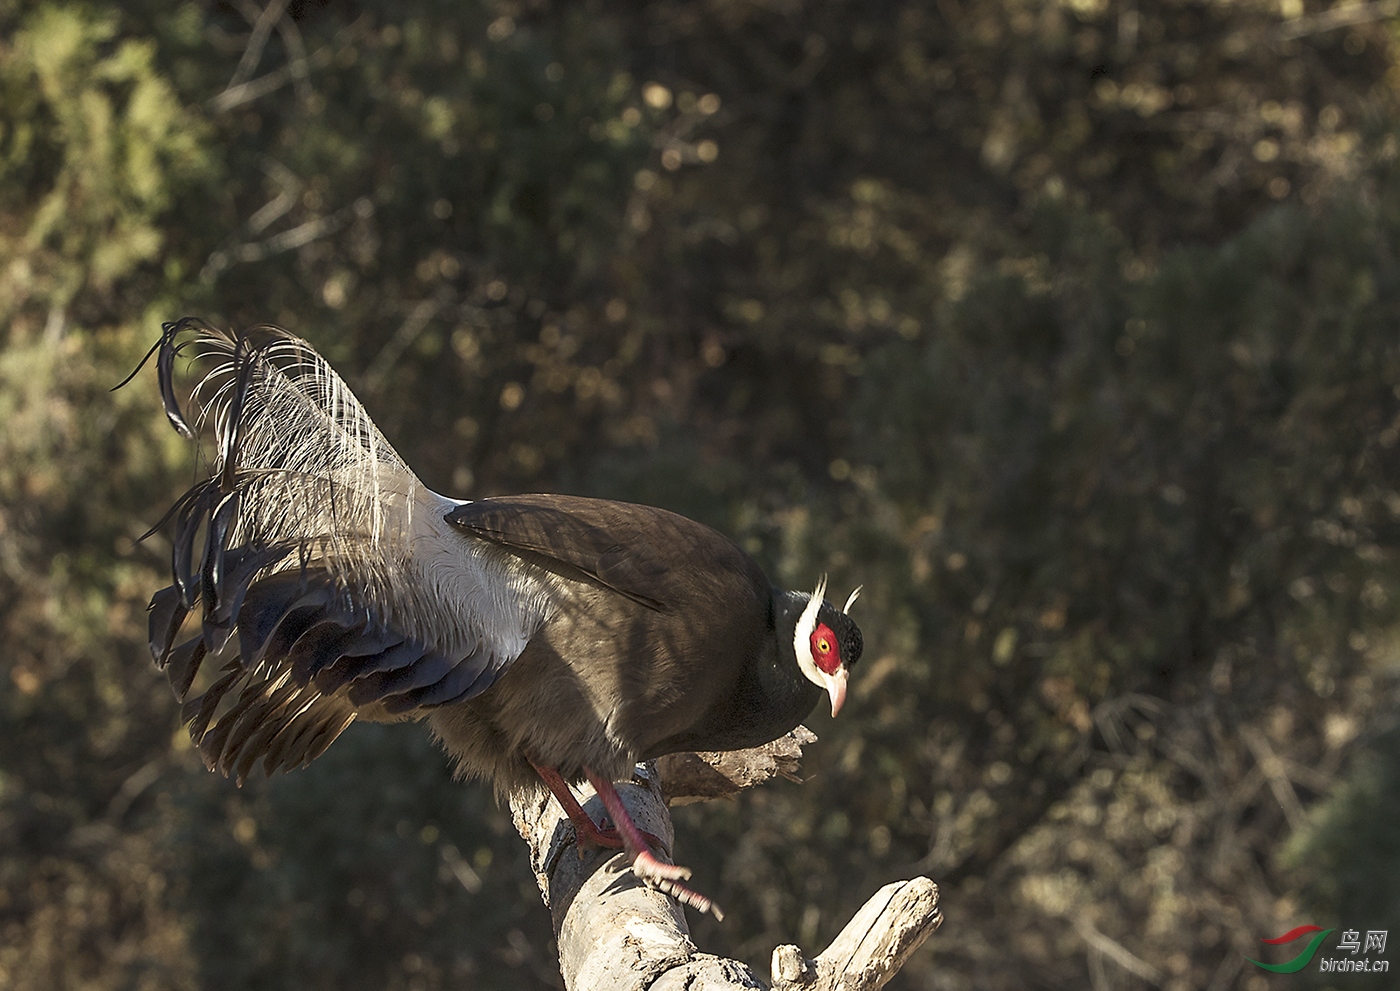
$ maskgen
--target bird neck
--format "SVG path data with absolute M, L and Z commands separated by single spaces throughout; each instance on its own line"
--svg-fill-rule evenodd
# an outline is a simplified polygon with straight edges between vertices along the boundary
M 775 589 L 771 597 L 766 635 L 759 639 L 752 653 L 748 653 L 738 681 L 693 727 L 663 741 L 641 756 L 646 758 L 687 750 L 738 750 L 763 745 L 791 731 L 813 710 L 823 692 L 803 675 L 794 657 L 793 638 L 806 597 Z
M 794 652 L 794 637 L 798 620 L 809 599 L 806 594 L 774 589 L 772 599 L 774 635 L 766 641 L 756 663 L 749 669 L 753 680 L 753 691 L 741 693 L 744 699 L 753 699 L 770 722 L 784 726 L 776 735 L 788 732 L 809 715 L 823 694 L 822 689 L 803 676 Z

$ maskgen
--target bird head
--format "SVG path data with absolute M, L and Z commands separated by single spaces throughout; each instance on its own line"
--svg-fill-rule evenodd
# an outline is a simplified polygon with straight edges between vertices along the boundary
M 824 576 L 807 601 L 795 624 L 793 647 L 799 667 L 808 680 L 827 691 L 830 698 L 832 717 L 837 715 L 846 697 L 849 666 L 860 658 L 863 648 L 862 634 L 847 612 L 861 590 L 857 588 L 849 597 L 844 608 L 839 611 L 825 600 L 826 581 Z

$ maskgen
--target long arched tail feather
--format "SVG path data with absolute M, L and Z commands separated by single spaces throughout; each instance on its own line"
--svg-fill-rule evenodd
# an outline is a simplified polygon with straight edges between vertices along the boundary
M 456 535 L 441 517 L 454 503 L 426 490 L 385 439 L 348 387 L 310 344 L 280 329 L 265 326 L 237 335 L 189 318 L 164 325 L 155 353 L 162 401 L 171 425 L 189 439 L 212 427 L 214 447 L 209 476 L 184 493 L 158 525 L 174 520 L 171 585 L 155 594 L 150 605 L 150 649 L 180 699 L 185 700 L 205 659 L 219 655 L 237 632 L 239 651 L 205 693 L 185 702 L 183 716 L 208 765 L 242 779 L 260 757 L 267 771 L 304 764 L 323 751 L 368 705 L 381 715 L 406 712 L 468 698 L 488 688 L 520 650 L 543 615 L 539 585 L 485 546 Z M 176 360 L 185 355 L 209 365 L 182 408 L 175 381 Z M 199 632 L 177 644 L 182 626 L 198 610 Z M 238 690 L 233 706 L 219 713 L 224 698 Z

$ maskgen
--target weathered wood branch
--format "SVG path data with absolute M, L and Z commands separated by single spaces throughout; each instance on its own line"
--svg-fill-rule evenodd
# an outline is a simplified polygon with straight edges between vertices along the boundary
M 553 920 L 565 985 L 568 991 L 722 991 L 769 988 L 745 963 L 699 952 L 691 940 L 682 907 L 669 896 L 641 884 L 629 870 L 623 853 L 607 850 L 577 851 L 572 826 L 555 799 L 542 789 L 535 795 L 518 795 L 511 803 L 516 828 L 530 844 L 535 877 Z M 942 921 L 936 884 L 921 877 L 885 886 L 872 897 L 824 952 L 810 960 L 794 945 L 779 946 L 772 956 L 773 991 L 873 991 L 883 986 Z M 761 748 L 733 753 L 673 755 L 639 768 L 632 782 L 617 788 L 638 826 L 664 841 L 667 860 L 674 837 L 667 806 L 732 794 L 777 776 L 795 777 L 802 746 L 816 738 L 801 726 L 796 732 Z M 584 808 L 597 819 L 604 815 L 601 803 L 590 789 L 580 789 Z
M 816 741 L 817 737 L 804 726 L 764 746 L 741 751 L 668 754 L 655 762 L 667 805 L 673 806 L 731 796 L 741 791 L 780 776 L 793 781 L 800 781 L 798 774 L 803 746 Z

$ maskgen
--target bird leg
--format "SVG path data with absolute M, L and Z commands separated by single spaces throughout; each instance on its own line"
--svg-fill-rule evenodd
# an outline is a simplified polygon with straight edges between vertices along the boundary
M 580 858 L 587 846 L 622 850 L 626 845 L 616 829 L 600 828 L 580 805 L 568 784 L 554 767 L 543 766 L 528 758 L 539 776 L 557 800 L 573 825 Z
M 679 883 L 692 875 L 690 869 L 661 861 L 648 849 L 648 834 L 643 833 L 632 819 L 611 781 L 584 767 L 585 772 L 615 823 L 634 874 L 645 883 L 666 893 L 701 912 L 710 912 L 720 921 L 724 914 L 712 900 Z
M 527 757 L 539 776 L 557 800 L 574 827 L 577 847 L 581 856 L 586 846 L 625 850 L 635 875 L 644 882 L 703 912 L 709 912 L 722 921 L 723 913 L 713 901 L 678 882 L 690 878 L 690 869 L 666 863 L 655 856 L 649 848 L 666 849 L 660 839 L 640 829 L 631 818 L 611 781 L 585 768 L 585 772 L 618 828 L 600 828 L 582 807 L 557 768 L 542 765 Z

